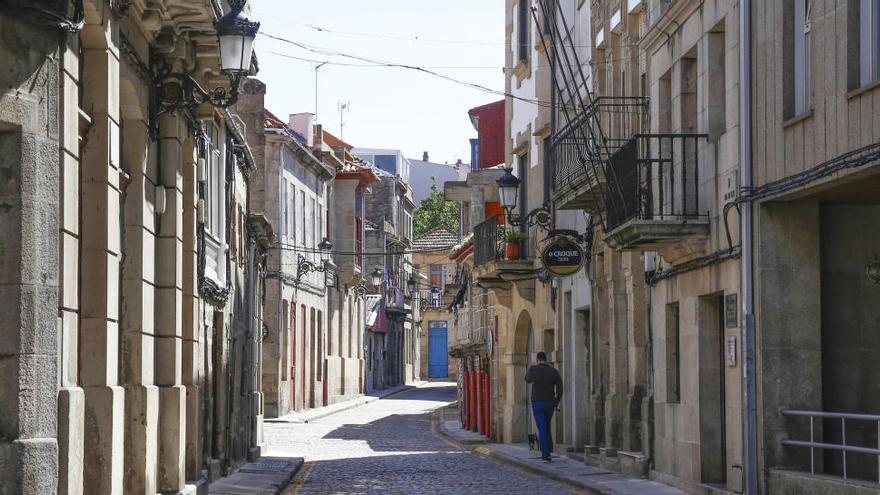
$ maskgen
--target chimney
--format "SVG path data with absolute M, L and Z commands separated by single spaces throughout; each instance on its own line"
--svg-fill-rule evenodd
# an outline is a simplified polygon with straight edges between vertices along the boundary
M 314 124 L 314 114 L 306 112 L 302 113 L 294 114 L 289 114 L 289 127 L 306 138 L 308 147 L 314 146 L 314 134 L 313 130 Z
M 321 124 L 314 125 L 314 133 L 309 135 L 309 141 L 314 148 L 323 149 L 323 130 Z
M 428 151 L 424 151 L 423 154 L 422 161 L 427 162 L 429 161 L 429 156 Z

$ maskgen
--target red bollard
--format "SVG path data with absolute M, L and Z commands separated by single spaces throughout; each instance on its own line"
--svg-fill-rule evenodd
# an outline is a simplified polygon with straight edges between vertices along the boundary
M 483 373 L 484 383 L 484 399 L 483 403 L 484 409 L 484 436 L 490 436 L 490 402 L 491 398 L 490 389 L 490 377 L 489 373 Z
M 470 372 L 466 371 L 464 373 L 464 386 L 463 401 L 462 405 L 464 413 L 464 425 L 465 429 L 470 429 L 470 382 L 469 378 L 470 376 Z

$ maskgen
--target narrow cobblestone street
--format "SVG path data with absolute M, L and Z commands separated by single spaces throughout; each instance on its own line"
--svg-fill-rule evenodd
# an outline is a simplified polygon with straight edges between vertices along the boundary
M 449 383 L 434 383 L 306 424 L 266 424 L 266 432 L 270 447 L 270 455 L 304 457 L 307 461 L 290 493 L 303 495 L 358 494 L 378 493 L 389 494 L 485 494 L 489 493 L 520 494 L 570 494 L 578 491 L 560 483 L 498 464 L 472 453 L 460 451 L 434 434 L 432 430 L 432 412 L 454 400 L 454 386 Z

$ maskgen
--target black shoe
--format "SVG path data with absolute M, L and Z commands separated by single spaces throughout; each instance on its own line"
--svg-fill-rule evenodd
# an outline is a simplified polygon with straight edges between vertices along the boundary
M 550 463 L 552 460 L 552 458 L 550 457 L 542 457 L 542 461 L 545 463 Z

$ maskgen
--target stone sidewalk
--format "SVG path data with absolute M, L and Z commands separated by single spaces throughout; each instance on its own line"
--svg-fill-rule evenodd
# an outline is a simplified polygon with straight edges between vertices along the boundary
M 476 433 L 462 429 L 458 420 L 458 410 L 456 406 L 451 406 L 438 411 L 438 432 L 460 448 L 468 449 L 484 457 L 584 489 L 591 493 L 610 495 L 688 495 L 683 491 L 651 480 L 635 478 L 601 468 L 587 465 L 580 461 L 564 456 L 555 454 L 551 463 L 545 464 L 541 459 L 540 452 L 530 451 L 526 444 L 504 444 L 492 443 L 484 437 Z
M 264 419 L 264 423 L 291 423 L 302 424 L 319 419 L 385 398 L 392 396 L 399 393 L 419 387 L 429 382 L 426 381 L 419 381 L 411 384 L 396 387 L 372 392 L 368 395 L 318 408 L 315 408 L 299 412 L 291 412 L 283 416 L 276 418 Z
M 211 483 L 208 489 L 208 495 L 279 495 L 291 484 L 292 480 L 303 464 L 303 458 L 279 457 L 264 457 L 255 462 L 246 464 L 233 474 Z

